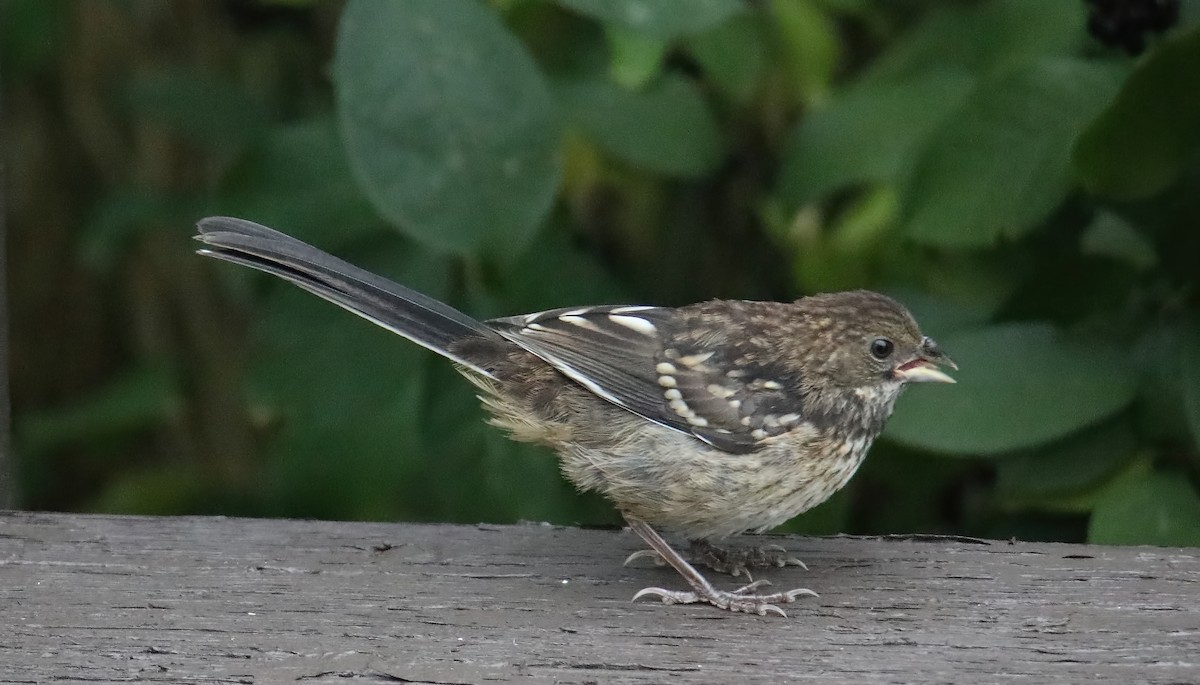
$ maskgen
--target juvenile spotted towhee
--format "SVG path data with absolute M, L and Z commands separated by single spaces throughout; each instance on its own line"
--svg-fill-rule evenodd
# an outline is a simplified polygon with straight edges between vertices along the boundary
M 444 356 L 479 389 L 492 424 L 508 430 L 515 440 L 545 444 L 560 454 L 562 471 L 579 489 L 599 491 L 615 504 L 631 527 L 653 550 L 646 552 L 673 566 L 691 586 L 690 592 L 648 587 L 633 597 L 657 596 L 667 603 L 705 602 L 733 611 L 784 613 L 777 605 L 814 592 L 802 589 L 760 595 L 761 580 L 732 591 L 718 590 L 653 529 L 652 524 L 687 536 L 700 562 L 736 576 L 753 566 L 800 564 L 777 547 L 728 551 L 710 543 L 737 533 L 770 529 L 824 501 L 851 478 L 882 428 L 906 382 L 954 382 L 937 365 L 957 368 L 900 303 L 875 292 L 857 291 L 817 295 L 791 302 L 711 301 L 678 308 L 647 306 L 588 306 L 560 309 L 482 322 L 408 288 L 361 269 L 277 231 L 237 218 L 211 217 L 198 222 L 200 253 L 274 274 Z

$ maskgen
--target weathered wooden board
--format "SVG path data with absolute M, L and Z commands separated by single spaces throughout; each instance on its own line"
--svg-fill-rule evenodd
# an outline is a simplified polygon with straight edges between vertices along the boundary
M 778 538 L 810 566 L 766 573 L 778 587 L 810 586 L 822 595 L 788 606 L 789 618 L 732 615 L 708 607 L 629 602 L 646 585 L 679 586 L 672 571 L 650 565 L 623 569 L 621 561 L 641 545 L 631 533 L 532 526 L 456 526 L 201 518 L 155 518 L 9 513 L 0 516 L 0 683 L 150 682 L 161 683 L 766 683 L 790 680 L 859 683 L 1106 682 L 1200 683 L 1200 549 L 1123 548 L 938 539 L 933 541 L 849 538 Z

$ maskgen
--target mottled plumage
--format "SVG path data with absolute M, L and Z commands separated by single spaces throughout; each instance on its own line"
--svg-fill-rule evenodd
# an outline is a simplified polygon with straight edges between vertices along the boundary
M 200 222 L 201 253 L 275 274 L 452 359 L 481 392 L 481 399 L 496 424 L 517 440 L 545 444 L 559 453 L 563 474 L 581 489 L 598 491 L 612 501 L 640 535 L 690 582 L 692 592 L 646 589 L 668 602 L 705 601 L 726 609 L 764 613 L 808 590 L 758 595 L 756 583 L 731 593 L 717 590 L 649 528 L 653 524 L 701 541 L 771 528 L 824 501 L 851 478 L 886 421 L 906 381 L 953 382 L 934 365 L 951 364 L 901 304 L 868 290 L 820 295 L 790 303 L 714 301 L 677 308 L 641 306 L 576 307 L 479 322 L 439 302 L 357 268 L 271 229 L 238 219 L 212 218 Z M 735 561 L 714 566 L 741 572 L 745 565 Z M 725 551 L 708 546 L 705 554 L 718 559 Z

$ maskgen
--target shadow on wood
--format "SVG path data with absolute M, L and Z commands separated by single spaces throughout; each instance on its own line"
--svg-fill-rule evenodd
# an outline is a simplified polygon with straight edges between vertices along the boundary
M 1200 549 L 1125 548 L 948 539 L 777 538 L 810 567 L 765 572 L 778 588 L 810 587 L 822 595 L 787 606 L 789 618 L 729 614 L 709 607 L 629 602 L 646 585 L 678 586 L 673 570 L 653 567 L 622 568 L 621 561 L 641 545 L 633 534 L 536 526 L 460 526 L 198 518 L 155 518 L 9 513 L 0 516 L 0 682 L 313 683 L 545 683 L 776 682 L 793 678 L 845 682 L 989 682 L 1025 677 L 1032 681 L 1199 682 L 1200 669 Z

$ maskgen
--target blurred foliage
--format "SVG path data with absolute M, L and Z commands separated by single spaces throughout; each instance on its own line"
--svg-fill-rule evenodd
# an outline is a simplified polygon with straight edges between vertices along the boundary
M 843 493 L 785 528 L 813 532 L 938 532 L 1115 543 L 1200 544 L 1200 94 L 1200 6 L 1185 0 L 1181 21 L 1134 59 L 1089 39 L 1083 2 L 1032 0 L 695 0 L 684 13 L 652 0 L 352 0 L 348 2 L 0 0 L 11 270 L 15 436 L 24 507 L 81 510 L 473 521 L 547 520 L 591 525 L 617 521 L 607 503 L 573 493 L 546 452 L 509 442 L 484 424 L 471 390 L 442 360 L 280 282 L 191 256 L 190 224 L 204 214 L 229 213 L 272 225 L 483 317 L 595 302 L 680 304 L 710 298 L 786 299 L 821 290 L 868 287 L 896 294 L 961 363 L 957 387 L 911 389 L 862 472 Z

